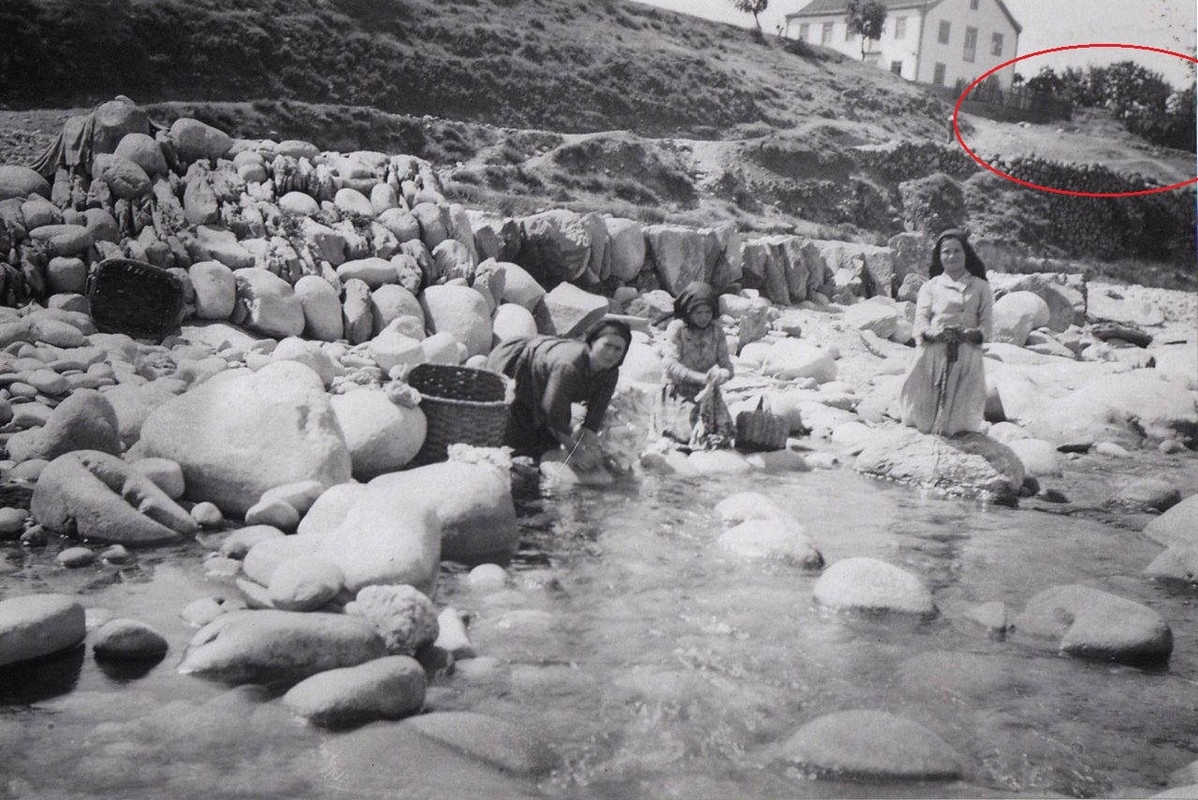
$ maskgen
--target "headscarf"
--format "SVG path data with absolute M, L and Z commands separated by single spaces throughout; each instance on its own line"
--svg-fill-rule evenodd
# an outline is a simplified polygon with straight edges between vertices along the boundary
M 965 255 L 965 267 L 967 272 L 983 280 L 987 280 L 985 266 L 968 241 L 968 233 L 960 228 L 950 228 L 941 233 L 936 239 L 932 251 L 932 262 L 929 271 L 929 279 L 944 273 L 944 268 L 941 262 L 940 251 L 940 245 L 945 239 L 952 238 L 958 240 L 962 245 Z
M 706 282 L 696 281 L 687 285 L 674 301 L 674 316 L 684 321 L 690 327 L 690 314 L 699 306 L 706 305 L 711 308 L 714 315 L 718 307 L 714 288 Z
M 624 361 L 632 342 L 632 335 L 630 326 L 621 320 L 604 318 L 592 325 L 587 331 L 584 338 L 588 346 L 603 335 L 614 334 L 624 340 L 625 345 L 624 352 L 616 366 L 618 368 Z

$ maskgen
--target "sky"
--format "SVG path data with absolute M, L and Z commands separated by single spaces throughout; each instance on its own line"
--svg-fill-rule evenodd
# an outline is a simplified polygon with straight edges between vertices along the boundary
M 1194 55 L 1198 36 L 1198 4 L 1191 0 L 1005 0 L 1007 7 L 1024 28 L 1019 40 L 1019 55 L 1065 45 L 1097 42 L 1135 44 Z M 1161 74 L 1177 88 L 1194 82 L 1193 63 L 1175 57 L 1137 51 L 1104 48 L 1051 54 L 1021 62 L 1015 68 L 1029 78 L 1046 64 L 1057 69 L 1133 59 Z M 644 3 L 744 26 L 752 26 L 752 16 L 735 10 L 729 0 L 637 0 Z M 809 0 L 770 0 L 769 7 L 761 16 L 762 28 L 773 33 L 786 14 L 805 6 Z

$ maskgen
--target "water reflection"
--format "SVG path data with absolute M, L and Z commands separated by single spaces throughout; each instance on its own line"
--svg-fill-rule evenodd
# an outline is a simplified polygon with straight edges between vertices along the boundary
M 82 644 L 64 652 L 0 668 L 0 705 L 28 705 L 69 693 L 76 688 L 86 655 L 86 648 Z

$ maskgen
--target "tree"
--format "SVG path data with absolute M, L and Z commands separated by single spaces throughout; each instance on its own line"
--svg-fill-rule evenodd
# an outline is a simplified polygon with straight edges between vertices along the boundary
M 849 33 L 862 36 L 861 45 L 862 60 L 864 60 L 866 53 L 867 42 L 871 40 L 876 41 L 880 40 L 887 13 L 886 5 L 878 0 L 849 0 L 847 8 Z
M 763 33 L 758 16 L 766 10 L 770 0 L 731 0 L 733 8 L 743 12 L 753 14 L 758 33 Z

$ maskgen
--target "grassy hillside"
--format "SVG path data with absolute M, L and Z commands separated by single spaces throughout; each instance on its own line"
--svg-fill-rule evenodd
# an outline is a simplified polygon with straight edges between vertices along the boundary
M 729 26 L 619 0 L 264 0 L 250 5 L 241 0 L 7 0 L 0 8 L 0 102 L 16 108 L 86 105 L 123 93 L 142 103 L 166 100 L 251 100 L 263 98 L 370 106 L 386 111 L 566 132 L 626 129 L 645 135 L 682 134 L 706 138 L 726 135 L 744 124 L 789 127 L 812 116 L 835 117 L 850 113 L 875 121 L 895 132 L 926 133 L 943 128 L 944 105 L 901 81 L 842 57 Z

